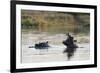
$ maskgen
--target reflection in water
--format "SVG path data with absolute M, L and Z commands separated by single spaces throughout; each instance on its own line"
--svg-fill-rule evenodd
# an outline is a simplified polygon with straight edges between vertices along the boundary
M 68 33 L 67 35 L 67 39 L 63 41 L 63 44 L 68 48 L 65 48 L 64 53 L 67 53 L 68 60 L 70 60 L 70 58 L 75 54 L 73 53 L 77 50 L 75 49 L 79 47 L 75 44 L 76 40 L 74 40 L 74 37 Z
M 63 53 L 66 48 L 66 46 L 62 44 L 62 41 L 66 39 L 66 35 L 64 34 L 55 34 L 39 33 L 38 34 L 31 32 L 24 32 L 26 33 L 22 33 L 22 63 L 27 63 L 42 62 L 51 62 L 58 61 L 56 62 L 63 61 L 68 61 L 68 54 L 67 56 L 65 55 L 69 53 Z M 81 60 L 88 60 L 90 56 L 90 54 L 89 43 L 83 42 L 85 43 L 78 43 L 79 47 L 85 47 L 83 48 L 77 48 L 76 52 L 74 52 L 74 55 L 70 53 L 69 56 L 70 54 L 73 55 L 70 60 L 70 61 Z M 49 46 L 48 51 L 45 49 L 40 49 L 42 50 L 38 49 L 34 49 L 36 48 L 34 47 L 36 43 L 46 42 L 47 40 L 50 47 Z M 34 46 L 31 48 L 29 48 L 29 46 Z M 87 37 L 88 36 L 84 37 L 87 38 Z
M 71 57 L 75 55 L 74 54 L 76 50 L 76 48 L 65 48 L 64 52 L 62 53 L 66 53 L 68 58 L 69 61 Z

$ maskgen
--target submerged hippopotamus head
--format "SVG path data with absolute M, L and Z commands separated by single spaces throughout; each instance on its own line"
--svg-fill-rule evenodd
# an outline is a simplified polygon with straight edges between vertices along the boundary
M 45 49 L 51 46 L 48 45 L 48 41 L 45 42 L 43 42 L 36 44 L 35 43 L 35 48 L 38 49 Z

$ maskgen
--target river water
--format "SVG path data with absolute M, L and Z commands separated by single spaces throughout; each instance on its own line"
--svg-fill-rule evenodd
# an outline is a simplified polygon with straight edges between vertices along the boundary
M 22 32 L 22 36 L 21 40 L 22 38 L 22 44 L 21 42 L 22 47 L 21 50 L 22 50 L 21 52 L 22 56 L 21 57 L 22 63 L 27 63 L 42 62 L 49 62 L 68 61 L 67 55 L 66 55 L 67 53 L 64 54 L 63 52 L 65 49 L 67 47 L 62 44 L 62 41 L 66 39 L 66 35 L 64 34 L 57 34 L 59 33 L 55 34 L 42 33 L 26 32 Z M 85 60 L 89 60 L 90 56 L 90 48 L 89 43 L 85 42 L 81 43 L 77 43 L 78 46 L 82 48 L 77 48 L 76 52 L 75 52 L 73 57 L 69 60 L 74 61 L 78 60 L 76 61 Z M 51 46 L 50 48 L 42 50 L 38 50 L 34 48 L 29 48 L 29 46 L 34 46 L 35 43 L 43 42 L 47 41 L 48 41 L 50 46 Z

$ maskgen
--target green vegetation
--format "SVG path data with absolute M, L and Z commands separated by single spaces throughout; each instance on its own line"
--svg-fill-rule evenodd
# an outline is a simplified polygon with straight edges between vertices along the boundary
M 34 32 L 34 30 L 46 32 L 57 32 L 61 33 L 59 32 L 63 33 L 70 32 L 79 33 L 81 32 L 88 33 L 90 29 L 90 14 L 88 13 L 80 13 L 64 12 L 55 12 L 51 11 L 53 12 L 47 11 L 42 11 L 26 10 L 22 10 L 21 13 L 21 19 L 22 29 L 32 29 Z
M 36 29 L 38 25 L 39 24 L 33 21 L 32 20 L 32 19 L 27 17 L 26 19 L 22 18 L 21 23 L 22 29 L 26 29 L 24 28 L 28 29 L 32 29 L 32 28 Z

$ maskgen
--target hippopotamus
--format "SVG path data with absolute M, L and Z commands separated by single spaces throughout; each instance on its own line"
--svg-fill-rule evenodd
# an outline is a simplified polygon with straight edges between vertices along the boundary
M 47 48 L 51 46 L 48 45 L 48 41 L 44 42 L 43 42 L 36 44 L 35 45 L 35 49 L 49 49 Z
M 66 47 L 64 51 L 64 53 L 69 53 L 67 55 L 69 60 L 72 55 L 73 57 L 73 55 L 76 50 L 77 47 L 78 49 L 78 46 L 74 43 L 78 41 L 73 39 L 75 38 L 70 35 L 68 34 L 70 33 L 67 34 L 68 38 L 62 42 Z
M 51 46 L 48 45 L 48 41 L 45 42 L 37 43 L 33 46 L 29 46 L 29 48 L 42 49 L 47 49 Z

